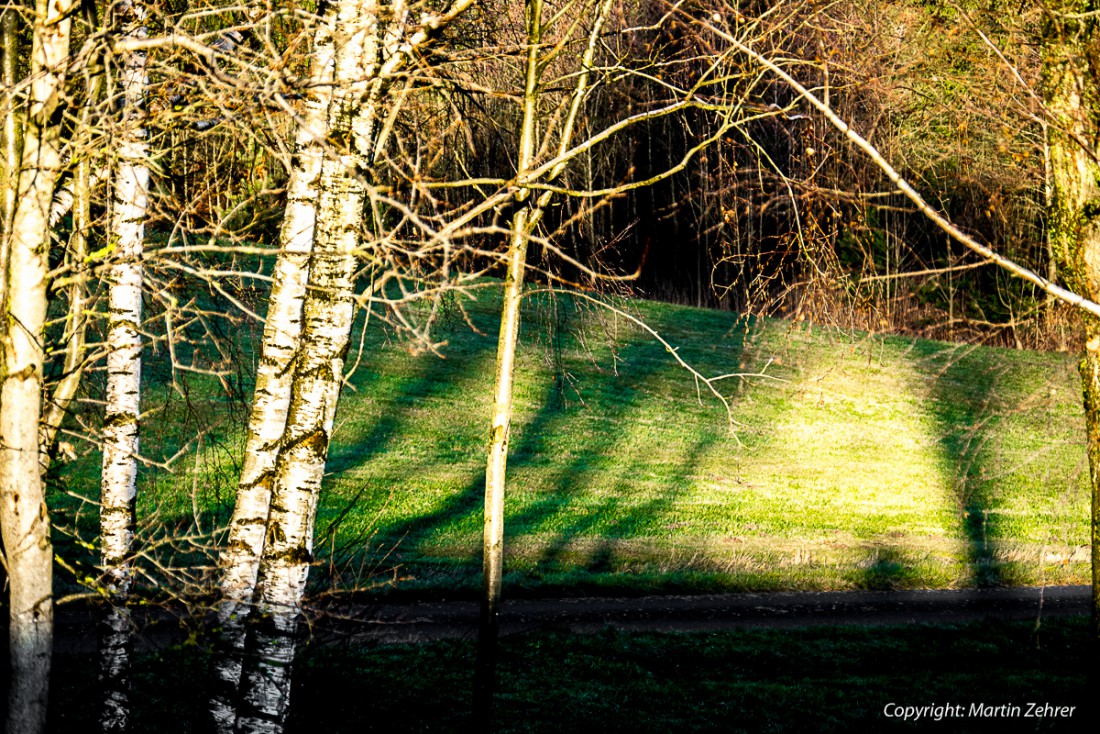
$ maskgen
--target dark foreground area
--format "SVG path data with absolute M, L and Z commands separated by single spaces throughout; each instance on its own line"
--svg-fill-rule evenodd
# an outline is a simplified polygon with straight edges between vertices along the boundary
M 625 632 L 608 627 L 592 634 L 546 631 L 513 634 L 502 639 L 496 732 L 819 732 L 881 731 L 996 732 L 1094 731 L 1086 678 L 1092 661 L 1084 643 L 1087 625 L 1085 617 L 1044 617 L 1027 621 L 992 619 L 956 624 L 723 630 L 715 632 Z M 406 644 L 328 642 L 306 646 L 296 665 L 290 727 L 291 732 L 455 732 L 467 729 L 474 651 L 469 638 Z M 133 684 L 133 732 L 208 732 L 205 704 L 212 657 L 200 634 L 138 655 Z M 97 690 L 94 653 L 61 651 L 56 657 L 51 732 L 85 732 L 95 729 Z M 905 707 L 915 707 L 909 714 L 921 719 L 904 721 Z

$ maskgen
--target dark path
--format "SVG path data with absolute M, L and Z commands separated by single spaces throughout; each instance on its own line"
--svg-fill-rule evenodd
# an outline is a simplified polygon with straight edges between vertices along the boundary
M 1088 614 L 1090 589 L 1086 586 L 1065 587 L 863 592 L 802 592 L 625 598 L 587 598 L 504 601 L 500 632 L 510 634 L 541 630 L 595 632 L 610 626 L 621 630 L 693 632 L 740 628 L 767 628 L 856 625 L 950 624 L 986 619 L 1022 620 Z M 476 635 L 478 608 L 475 602 L 442 602 L 351 608 L 344 619 L 327 618 L 319 621 L 315 633 L 323 641 L 415 642 Z
M 850 625 L 869 626 L 965 623 L 984 619 L 1021 620 L 1088 614 L 1090 589 L 1086 586 L 905 591 L 833 592 L 796 592 L 618 598 L 572 598 L 505 600 L 500 631 L 505 635 L 544 630 L 588 633 L 611 627 L 623 630 L 692 632 L 744 628 L 783 628 Z M 316 642 L 325 643 L 402 643 L 475 636 L 478 613 L 476 601 L 337 606 L 314 615 L 310 629 Z M 62 607 L 58 609 L 56 647 L 59 654 L 94 652 L 97 611 L 86 608 Z M 196 630 L 196 624 L 161 610 L 135 610 L 139 646 L 158 647 L 180 643 Z

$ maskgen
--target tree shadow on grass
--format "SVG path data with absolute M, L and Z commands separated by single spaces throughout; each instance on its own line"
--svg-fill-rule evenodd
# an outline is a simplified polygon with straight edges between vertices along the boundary
M 477 385 L 492 357 L 493 342 L 486 338 L 469 339 L 463 349 L 450 351 L 446 360 L 430 354 L 416 356 L 413 368 L 398 376 L 364 370 L 369 374 L 357 381 L 358 392 L 375 402 L 379 393 L 388 396 L 370 409 L 373 414 L 366 420 L 347 413 L 355 411 L 355 398 L 343 402 L 344 414 L 337 416 L 338 426 L 326 466 L 326 487 L 316 536 L 319 553 L 330 566 L 361 563 L 363 552 L 386 559 L 393 551 L 414 548 L 432 527 L 448 524 L 471 511 L 471 490 L 448 496 L 430 517 L 416 517 L 409 528 L 404 517 L 383 512 L 387 502 L 380 494 L 392 495 L 408 490 L 402 487 L 402 477 L 392 476 L 397 470 L 412 474 L 428 471 L 444 458 L 421 434 L 414 443 L 410 440 L 418 428 L 414 408 L 424 400 L 461 402 Z M 395 465 L 383 467 L 379 476 L 371 472 L 371 464 L 389 454 L 401 456 Z M 371 503 L 373 523 L 347 522 L 361 515 L 363 502 Z M 359 488 L 346 488 L 334 493 L 333 479 Z M 388 494 L 379 489 L 378 482 L 389 478 L 392 484 Z M 432 428 L 468 432 L 469 426 L 436 427 Z M 406 456 L 412 450 L 429 452 L 427 456 Z M 333 581 L 319 574 L 318 584 Z M 393 382 L 380 391 L 376 389 L 385 382 Z
M 521 487 L 527 479 L 537 480 L 540 490 L 511 491 L 506 502 L 509 587 L 530 580 L 539 585 L 569 576 L 568 586 L 610 573 L 628 562 L 619 554 L 623 537 L 652 537 L 654 527 L 689 486 L 692 469 L 723 430 L 725 417 L 719 403 L 712 401 L 700 420 L 714 419 L 715 426 L 672 452 L 676 466 L 660 466 L 657 480 L 668 485 L 645 501 L 634 501 L 626 492 L 631 475 L 652 469 L 645 442 L 659 442 L 678 431 L 661 432 L 661 421 L 672 426 L 681 416 L 667 401 L 655 400 L 669 380 L 691 380 L 657 342 L 640 341 L 635 335 L 609 358 L 601 344 L 591 362 L 573 355 L 587 351 L 593 334 L 557 333 L 553 342 L 570 357 L 550 373 L 543 367 L 532 368 L 532 334 L 540 325 L 532 312 L 547 304 L 527 304 L 523 349 L 528 351 L 517 380 L 517 413 L 513 423 L 509 463 L 509 487 Z M 480 565 L 480 519 L 484 492 L 483 439 L 467 445 L 468 481 L 436 502 L 432 510 L 410 519 L 392 517 L 377 524 L 375 544 L 432 576 L 446 576 L 445 586 L 475 589 Z M 466 357 L 484 366 L 478 368 L 428 357 L 415 376 L 406 376 L 373 425 L 361 424 L 351 432 L 344 430 L 329 467 L 334 472 L 358 471 L 397 441 L 399 433 L 414 430 L 405 413 L 420 397 L 460 401 L 469 400 L 473 372 L 485 374 L 496 343 L 485 337 Z M 726 364 L 739 361 L 745 335 L 733 332 L 718 354 L 707 355 Z M 441 458 L 439 449 L 431 449 L 421 460 L 402 464 L 404 471 L 429 471 Z M 487 433 L 488 408 L 483 415 L 469 415 L 479 440 Z M 583 394 L 587 380 L 613 381 L 613 389 Z M 576 309 L 570 298 L 558 294 L 551 307 Z M 646 404 L 661 403 L 657 416 L 639 414 Z M 676 523 L 667 520 L 662 535 L 673 537 Z M 454 537 L 461 537 L 462 547 L 454 548 Z M 614 376 L 607 363 L 619 366 Z M 673 324 L 669 326 L 672 341 L 676 341 Z
M 723 432 L 725 416 L 719 403 L 711 399 L 699 420 L 713 419 L 715 426 L 675 450 L 660 444 L 670 437 L 661 429 L 685 418 L 667 393 L 660 399 L 668 380 L 692 381 L 692 377 L 669 357 L 663 345 L 643 335 L 620 348 L 615 355 L 618 373 L 592 376 L 596 380 L 615 383 L 610 398 L 592 406 L 567 408 L 548 394 L 537 413 L 521 426 L 510 461 L 512 482 L 521 481 L 525 473 L 549 464 L 553 467 L 541 482 L 545 484 L 542 494 L 516 508 L 515 499 L 505 529 L 514 540 L 511 566 L 521 568 L 516 580 L 531 579 L 554 587 L 557 579 L 568 579 L 567 585 L 591 583 L 599 575 L 603 585 L 630 566 L 633 555 L 625 550 L 633 537 L 652 541 L 654 530 L 673 538 L 678 527 L 672 512 L 676 502 L 688 489 L 698 460 Z M 639 502 L 627 492 L 642 473 L 651 473 L 662 486 L 646 500 Z M 736 334 L 723 345 L 722 360 L 736 364 L 740 359 L 744 335 Z M 671 342 L 677 342 L 675 325 L 657 323 Z M 652 459 L 664 453 L 675 458 L 673 464 L 655 464 Z M 562 298 L 554 306 L 570 308 L 570 301 Z M 570 429 L 583 431 L 583 437 L 568 436 Z M 651 554 L 645 554 L 640 565 L 651 562 Z
M 908 356 L 927 381 L 927 409 L 935 424 L 937 441 L 944 465 L 944 479 L 953 487 L 951 495 L 967 545 L 966 560 L 969 568 L 971 585 L 982 587 L 1004 585 L 1004 569 L 996 551 L 997 542 L 1003 536 L 998 513 L 994 512 L 997 501 L 994 483 L 986 477 L 999 471 L 998 458 L 990 443 L 1001 417 L 997 410 L 999 382 L 1006 376 L 1006 369 L 999 361 L 990 361 L 986 355 L 974 355 L 978 347 L 973 345 L 949 345 L 928 341 L 914 341 Z
M 866 560 L 861 587 L 873 590 L 892 590 L 902 588 L 912 588 L 920 582 L 920 576 L 901 548 L 889 545 L 880 545 L 870 551 Z

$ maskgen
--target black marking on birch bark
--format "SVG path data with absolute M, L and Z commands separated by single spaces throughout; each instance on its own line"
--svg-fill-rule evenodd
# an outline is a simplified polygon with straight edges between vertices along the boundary
M 240 487 L 241 492 L 251 492 L 259 489 L 269 492 L 273 489 L 274 475 L 272 469 L 267 469 L 251 482 Z M 242 518 L 238 520 L 238 524 L 250 524 L 256 522 L 266 522 L 266 517 L 258 516 L 254 518 Z M 274 444 L 269 444 L 262 447 L 262 450 L 267 451 L 271 449 Z
M 278 522 L 272 522 L 267 531 L 266 547 L 270 547 L 277 543 L 282 543 L 286 541 L 286 536 L 281 526 Z
M 104 417 L 104 427 L 119 427 L 137 423 L 138 418 L 134 413 L 111 413 Z
M 226 545 L 226 549 L 233 551 L 242 551 L 252 553 L 253 549 L 250 545 L 243 540 L 239 539 L 230 540 Z M 248 522 L 239 521 L 237 525 L 250 525 L 248 526 L 265 524 L 265 520 L 256 520 Z
M 327 452 L 329 439 L 324 429 L 318 428 L 286 442 L 281 453 L 281 457 L 302 448 L 308 453 L 318 459 L 323 460 Z
M 34 364 L 29 364 L 22 369 L 16 372 L 10 373 L 5 377 L 8 379 L 22 381 L 36 378 L 36 372 Z
M 281 560 L 296 565 L 307 565 L 312 563 L 314 558 L 310 552 L 302 545 L 300 544 L 281 552 L 273 552 L 268 557 L 273 560 Z

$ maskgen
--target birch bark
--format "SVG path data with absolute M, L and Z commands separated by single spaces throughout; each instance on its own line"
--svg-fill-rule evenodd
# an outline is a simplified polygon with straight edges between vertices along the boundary
M 69 287 L 69 303 L 64 337 L 65 349 L 61 378 L 43 408 L 41 432 L 41 447 L 45 470 L 54 459 L 61 425 L 75 396 L 83 375 L 87 325 L 88 292 L 84 262 L 91 223 L 91 191 L 95 183 L 89 160 L 85 158 L 78 163 L 73 178 L 73 229 L 68 247 L 67 259 L 72 268 L 73 280 Z
M 101 558 L 104 588 L 112 604 L 100 635 L 100 675 L 104 696 L 101 723 L 105 731 L 126 730 L 128 711 L 127 685 L 131 642 L 129 610 L 125 605 L 132 586 L 132 551 L 137 490 L 142 344 L 141 340 L 144 225 L 148 203 L 149 188 L 148 151 L 142 119 L 146 80 L 146 52 L 136 50 L 123 56 L 119 84 L 122 96 L 122 115 L 110 237 L 117 257 L 109 272 L 106 406 L 105 410 L 101 483 Z M 142 5 L 126 2 L 117 11 L 125 24 L 127 39 L 144 38 L 146 11 Z
M 315 34 L 311 73 L 311 86 L 296 139 L 296 156 L 288 187 L 288 205 L 280 238 L 280 254 L 275 268 L 242 473 L 227 545 L 220 558 L 223 569 L 221 620 L 223 626 L 246 613 L 255 587 L 269 509 L 275 456 L 286 425 L 292 375 L 290 367 L 300 339 L 304 298 L 317 216 L 318 184 L 325 142 L 329 134 L 328 110 L 333 100 L 335 47 L 333 35 L 338 3 L 333 3 Z M 395 20 L 385 38 L 386 62 L 376 71 L 368 62 L 363 70 L 371 76 L 360 81 L 361 88 L 369 88 L 365 109 L 356 115 L 353 131 L 361 157 L 369 163 L 383 138 L 375 132 L 377 113 L 386 92 L 385 80 L 391 77 L 418 47 L 426 43 L 432 33 L 445 25 L 470 6 L 474 0 L 456 0 L 445 12 L 423 18 L 421 27 L 404 42 L 395 27 L 404 27 L 408 10 L 405 1 L 394 2 L 389 13 Z M 365 150 L 367 139 L 373 143 L 373 150 Z
M 8 239 L 9 259 L 4 277 L 8 287 L 4 318 L 8 328 L 4 334 L 0 392 L 0 524 L 9 579 L 9 635 L 12 672 L 7 723 L 8 734 L 35 734 L 45 727 L 53 627 L 52 552 L 48 515 L 40 469 L 38 424 L 41 410 L 44 354 L 41 342 L 46 312 L 49 237 L 48 214 L 60 167 L 60 113 L 75 0 L 37 0 L 32 31 L 31 73 L 18 192 Z
M 295 153 L 288 183 L 288 200 L 283 222 L 264 331 L 241 477 L 226 545 L 220 555 L 222 599 L 218 613 L 223 648 L 216 666 L 219 683 L 211 702 L 212 712 L 219 731 L 232 731 L 236 718 L 236 693 L 240 679 L 245 640 L 245 622 L 252 603 L 268 520 L 276 452 L 286 426 L 292 376 L 291 364 L 300 341 L 303 305 L 317 214 L 318 182 L 328 128 L 327 112 L 332 99 L 334 65 L 335 5 L 321 20 L 314 35 L 309 89 L 295 140 Z
M 258 655 L 242 673 L 242 710 L 238 713 L 237 731 L 282 732 L 289 703 L 290 675 L 302 599 L 312 556 L 314 519 L 337 404 L 354 313 L 354 282 L 367 186 L 364 159 L 358 152 L 373 141 L 356 139 L 356 129 L 374 128 L 357 114 L 376 69 L 380 50 L 378 8 L 374 0 L 343 0 L 336 8 L 334 92 L 328 115 L 329 139 L 342 147 L 325 151 L 318 183 L 317 218 L 304 303 L 300 344 L 294 363 L 285 430 L 274 454 L 270 506 L 257 582 L 261 622 L 253 627 Z
M 10 252 L 10 232 L 18 188 L 21 141 L 21 128 L 13 92 L 15 88 L 17 63 L 20 48 L 16 14 L 13 8 L 7 8 L 0 12 L 0 80 L 6 92 L 0 101 L 3 118 L 0 122 L 0 189 L 0 306 L 7 301 L 7 280 L 6 275 Z M 0 339 L 6 331 L 6 319 L 0 319 Z
M 91 194 L 103 173 L 103 168 L 93 169 L 92 161 L 99 132 L 95 124 L 104 80 L 104 73 L 93 73 L 86 86 L 86 98 L 81 112 L 73 147 L 79 157 L 72 178 L 56 190 L 50 212 L 49 225 L 53 229 L 71 208 L 73 215 L 73 225 L 66 256 L 70 267 L 69 303 L 64 337 L 65 349 L 62 374 L 43 410 L 40 442 L 46 471 L 56 455 L 59 430 L 83 377 L 86 341 L 88 297 L 86 256 L 88 251 L 87 245 L 92 223 Z M 85 21 L 89 28 L 98 28 L 97 11 L 93 5 L 86 3 L 83 7 Z M 98 58 L 92 65 L 103 64 Z
M 2 101 L 3 109 L 2 128 L 0 132 L 2 147 L 0 165 L 3 169 L 3 189 L 0 202 L 0 237 L 6 238 L 14 211 L 18 184 L 20 133 L 13 90 L 16 84 L 16 69 L 20 51 L 16 13 L 9 7 L 0 12 L 0 82 L 7 91 Z M 0 262 L 6 262 L 6 257 L 2 257 Z
M 308 142 L 309 164 L 299 166 L 302 210 L 298 225 L 284 224 L 282 237 L 288 270 L 277 270 L 271 308 L 265 326 L 264 354 L 250 427 L 249 448 L 224 563 L 222 626 L 234 652 L 219 669 L 224 691 L 213 707 L 220 731 L 279 731 L 286 717 L 295 632 L 311 554 L 314 519 L 354 310 L 354 284 L 369 169 L 390 128 L 377 124 L 394 77 L 420 46 L 473 4 L 473 0 L 456 0 L 439 13 L 423 13 L 415 30 L 407 31 L 408 5 L 402 0 L 384 4 L 374 0 L 341 0 L 331 5 L 321 53 L 314 52 L 314 64 L 324 63 L 329 82 L 317 91 L 305 118 L 314 122 L 298 134 L 301 152 Z M 245 639 L 243 621 L 253 604 L 264 614 Z M 237 711 L 228 704 L 239 698 Z M 246 654 L 259 649 L 258 658 Z M 241 696 L 231 695 L 236 685 Z

